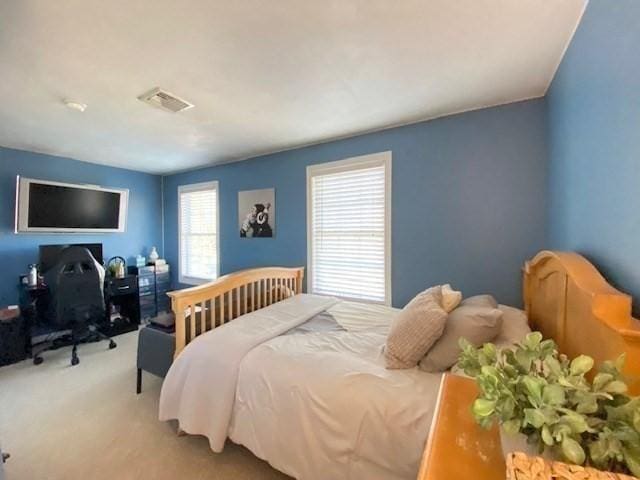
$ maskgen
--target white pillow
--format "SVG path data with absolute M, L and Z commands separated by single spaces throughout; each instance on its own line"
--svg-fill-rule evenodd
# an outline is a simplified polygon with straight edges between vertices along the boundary
M 452 311 L 461 303 L 462 299 L 462 292 L 453 290 L 450 284 L 443 285 L 441 290 L 442 294 L 442 303 L 444 310 L 448 313 Z

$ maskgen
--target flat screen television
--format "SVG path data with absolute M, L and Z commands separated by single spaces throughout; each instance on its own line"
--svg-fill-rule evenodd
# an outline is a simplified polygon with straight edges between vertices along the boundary
M 49 232 L 92 233 L 125 232 L 128 198 L 128 190 L 102 187 L 93 185 L 81 185 L 32 179 L 17 176 L 16 197 L 16 233 L 27 232 Z
M 83 244 L 69 244 L 39 245 L 39 264 L 41 272 L 45 272 L 56 265 L 62 251 L 68 247 L 77 246 L 87 248 L 95 259 L 102 265 L 104 263 L 103 254 L 103 248 L 101 243 L 87 243 Z

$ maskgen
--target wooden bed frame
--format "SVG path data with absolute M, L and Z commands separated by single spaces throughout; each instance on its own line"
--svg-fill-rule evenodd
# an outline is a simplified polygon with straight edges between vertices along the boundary
M 631 297 L 610 286 L 595 267 L 579 254 L 568 252 L 543 251 L 525 263 L 523 283 L 524 304 L 532 329 L 541 331 L 545 337 L 555 339 L 561 352 L 573 357 L 584 353 L 594 357 L 597 363 L 615 358 L 623 352 L 627 354 L 625 371 L 633 392 L 640 394 L 640 322 L 631 316 Z M 267 306 L 301 292 L 305 268 L 267 267 L 239 271 L 200 286 L 169 292 L 176 319 L 176 356 L 195 337 L 242 315 Z
M 592 264 L 578 253 L 543 251 L 525 264 L 523 285 L 525 308 L 532 329 L 540 331 L 545 337 L 554 339 L 562 352 L 571 358 L 581 354 L 591 355 L 597 364 L 603 361 L 616 359 L 622 352 L 626 353 L 625 373 L 632 394 L 640 394 L 640 322 L 632 317 L 632 304 L 630 296 L 610 286 Z
M 302 292 L 302 284 L 305 268 L 267 267 L 239 271 L 223 276 L 212 282 L 190 288 L 169 292 L 175 317 L 176 335 L 175 357 L 197 336 L 224 324 L 242 315 L 270 305 Z
M 572 357 L 582 354 L 593 356 L 597 363 L 617 358 L 621 353 L 626 353 L 625 374 L 632 394 L 640 395 L 640 322 L 631 316 L 631 298 L 612 287 L 586 258 L 575 253 L 543 251 L 525 264 L 523 283 L 525 307 L 532 329 L 541 331 L 545 337 L 552 338 L 558 343 L 560 351 Z M 471 414 L 471 406 L 478 393 L 475 380 L 448 374 L 443 376 L 436 412 L 424 453 L 418 480 L 440 480 L 452 478 L 472 478 L 476 480 L 505 480 L 505 467 L 497 425 L 487 430 L 480 428 Z

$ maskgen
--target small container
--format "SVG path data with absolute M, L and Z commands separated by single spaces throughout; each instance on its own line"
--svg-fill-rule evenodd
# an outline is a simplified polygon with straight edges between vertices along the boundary
M 38 275 L 37 268 L 35 264 L 30 264 L 28 268 L 29 268 L 27 284 L 30 287 L 36 287 L 38 283 Z
M 149 254 L 149 263 L 154 264 L 158 260 L 159 256 L 159 255 L 155 246 L 153 246 Z

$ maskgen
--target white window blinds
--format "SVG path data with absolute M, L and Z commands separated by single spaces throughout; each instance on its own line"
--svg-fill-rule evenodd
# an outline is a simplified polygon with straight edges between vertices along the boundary
M 310 289 L 313 293 L 332 295 L 360 300 L 390 304 L 390 260 L 389 256 L 390 220 L 390 153 L 360 157 L 356 159 L 309 167 L 308 182 L 310 209 L 309 243 Z
M 206 282 L 217 278 L 219 261 L 218 248 L 218 213 L 217 182 L 209 182 L 201 184 L 189 185 L 179 187 L 179 230 L 180 282 L 194 284 Z

